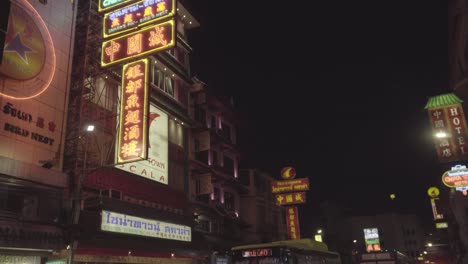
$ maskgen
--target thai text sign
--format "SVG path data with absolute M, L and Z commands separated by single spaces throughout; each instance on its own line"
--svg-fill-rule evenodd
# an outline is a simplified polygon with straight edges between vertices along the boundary
M 296 193 L 279 194 L 275 195 L 276 206 L 277 205 L 282 205 L 301 204 L 306 203 L 306 193 L 304 192 L 294 192 Z
M 147 81 L 148 77 L 148 59 L 141 60 L 124 65 L 122 73 L 122 85 L 119 129 L 119 133 L 117 149 L 117 163 L 122 163 L 145 159 L 147 158 L 147 133 L 148 127 L 147 123 L 148 117 L 148 85 Z
M 106 231 L 113 232 L 136 235 L 182 241 L 191 241 L 191 227 L 177 224 L 169 223 L 157 220 L 142 218 L 103 210 L 101 213 L 101 230 Z
M 452 170 L 445 172 L 442 177 L 442 180 L 445 185 L 449 187 L 454 188 L 458 191 L 464 192 L 465 196 L 468 189 L 468 170 L 466 166 L 460 165 L 459 165 L 452 167 Z
M 288 238 L 293 240 L 298 239 L 300 239 L 300 235 L 299 220 L 298 210 L 296 206 L 291 206 L 293 207 L 287 207 L 286 210 L 286 219 L 288 234 Z
M 307 178 L 300 178 L 298 179 L 277 181 L 272 181 L 272 193 L 280 193 L 298 191 L 305 191 L 309 190 L 309 179 Z
M 101 56 L 101 66 L 104 67 L 108 66 L 134 58 L 142 57 L 148 54 L 169 49 L 175 46 L 175 23 L 173 19 L 172 20 L 154 25 L 126 35 L 122 36 L 103 42 Z
M 108 13 L 104 14 L 103 25 L 103 34 L 105 38 L 114 35 L 134 29 L 138 26 L 142 26 L 151 23 L 167 18 L 172 17 L 175 13 L 175 1 L 171 0 L 143 0 Z
M 98 11 L 101 12 L 115 8 L 135 1 L 137 0 L 99 0 L 99 4 Z
M 468 159 L 468 151 L 467 147 L 468 141 L 465 118 L 461 104 L 457 104 L 439 108 L 428 109 L 432 127 L 434 133 L 441 136 L 435 138 L 435 145 L 440 162 L 448 162 L 457 160 Z

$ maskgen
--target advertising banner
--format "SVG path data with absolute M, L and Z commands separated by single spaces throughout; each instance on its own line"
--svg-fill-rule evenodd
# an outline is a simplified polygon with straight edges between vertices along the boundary
M 191 231 L 191 227 L 152 219 L 147 219 L 104 210 L 101 213 L 101 230 L 105 231 L 136 235 L 142 236 L 159 238 L 173 240 L 186 241 L 190 242 L 192 236 Z
M 380 241 L 379 237 L 378 230 L 377 228 L 365 228 L 367 229 L 363 229 L 365 242 L 367 252 L 376 251 L 380 251 L 381 249 L 380 245 Z

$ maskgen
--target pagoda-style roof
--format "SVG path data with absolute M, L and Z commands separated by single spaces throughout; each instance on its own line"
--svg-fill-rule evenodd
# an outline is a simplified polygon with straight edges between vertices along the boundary
M 430 97 L 425 107 L 425 109 L 429 109 L 438 108 L 451 105 L 462 103 L 463 101 L 453 93 L 446 93 L 448 94 L 437 95 L 439 96 Z

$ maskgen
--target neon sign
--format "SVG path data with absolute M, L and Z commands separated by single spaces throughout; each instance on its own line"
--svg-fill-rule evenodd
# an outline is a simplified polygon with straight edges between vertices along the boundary
M 281 205 L 301 204 L 306 203 L 306 193 L 304 192 L 298 192 L 294 193 L 280 194 L 275 195 L 275 197 L 276 205 L 282 206 Z
M 141 26 L 161 20 L 175 15 L 175 1 L 171 0 L 143 0 L 136 3 L 105 14 L 103 21 L 103 34 L 104 38 L 134 29 L 138 26 Z
M 468 195 L 468 170 L 465 166 L 461 165 L 457 165 L 451 168 L 453 169 L 449 171 L 447 171 L 443 174 L 442 179 L 443 183 L 448 187 L 454 188 L 458 191 L 462 192 L 464 195 Z
M 300 239 L 300 231 L 299 220 L 298 209 L 296 206 L 286 207 L 286 221 L 288 233 L 288 237 L 293 240 Z
M 135 1 L 136 0 L 99 0 L 99 4 L 98 11 L 101 12 L 124 5 Z
M 129 34 L 106 41 L 102 43 L 101 66 L 104 67 L 108 66 L 131 59 L 144 56 L 148 54 L 169 49 L 175 46 L 175 23 L 173 19 L 169 21 L 165 22 L 148 27 L 133 33 Z
M 119 133 L 117 163 L 130 162 L 147 158 L 147 141 L 148 97 L 148 59 L 143 59 L 138 61 L 127 64 L 123 66 L 122 77 L 122 96 L 120 112 Z
M 272 181 L 271 185 L 272 187 L 272 193 L 279 193 L 295 191 L 305 191 L 309 190 L 309 179 L 307 178 L 300 178 L 298 179 L 288 180 L 276 181 Z

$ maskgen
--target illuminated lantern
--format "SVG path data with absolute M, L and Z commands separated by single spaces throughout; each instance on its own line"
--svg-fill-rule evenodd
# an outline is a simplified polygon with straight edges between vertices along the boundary
M 463 101 L 454 94 L 451 93 L 430 97 L 425 107 L 428 111 L 434 137 L 435 148 L 440 162 L 449 162 L 468 159 L 468 150 L 467 146 L 468 138 L 465 119 L 463 109 L 461 104 Z
M 281 177 L 286 180 L 289 179 L 294 179 L 296 175 L 296 172 L 294 168 L 292 167 L 284 167 L 281 171 Z

